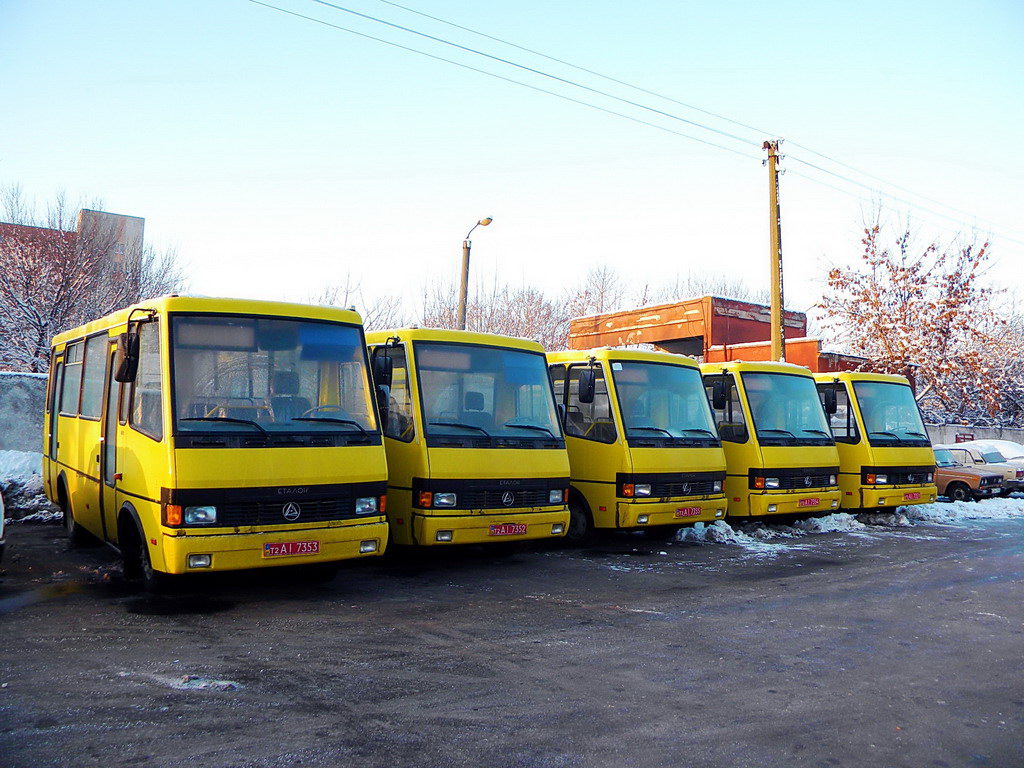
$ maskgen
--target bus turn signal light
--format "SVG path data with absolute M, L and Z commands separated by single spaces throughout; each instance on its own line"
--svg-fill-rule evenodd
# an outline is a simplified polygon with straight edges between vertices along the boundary
M 166 525 L 175 526 L 181 525 L 183 520 L 183 509 L 181 505 L 167 504 L 164 508 L 164 522 Z
M 418 495 L 418 506 L 421 508 L 430 508 L 432 505 L 433 494 L 429 491 L 421 491 Z

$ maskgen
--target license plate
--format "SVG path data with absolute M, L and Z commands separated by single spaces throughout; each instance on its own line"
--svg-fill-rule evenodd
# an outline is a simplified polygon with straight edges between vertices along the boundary
M 921 498 L 921 493 L 919 492 L 904 493 L 904 500 L 917 500 Z
M 503 523 L 501 524 L 493 524 L 489 526 L 489 535 L 496 536 L 523 535 L 527 533 L 527 524 L 517 523 Z
M 286 542 L 264 543 L 263 557 L 275 557 L 309 555 L 318 554 L 320 551 L 320 541 L 316 540 L 309 541 L 298 541 Z
M 820 498 L 808 498 L 804 499 L 800 499 L 798 502 L 798 507 L 804 507 L 819 506 L 820 502 Z
M 675 513 L 675 517 L 679 518 L 688 517 L 699 516 L 702 511 L 700 507 L 684 507 L 676 509 Z

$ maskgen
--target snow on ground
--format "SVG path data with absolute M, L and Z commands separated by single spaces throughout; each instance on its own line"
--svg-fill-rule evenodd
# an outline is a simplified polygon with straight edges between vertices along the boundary
M 0 450 L 0 493 L 2 493 L 6 513 L 16 520 L 36 522 L 45 522 L 60 518 L 61 514 L 45 498 L 41 474 L 41 454 L 37 452 L 6 450 Z

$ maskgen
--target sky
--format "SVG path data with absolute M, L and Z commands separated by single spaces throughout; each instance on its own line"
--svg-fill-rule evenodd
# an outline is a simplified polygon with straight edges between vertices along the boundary
M 328 283 L 358 282 L 371 295 L 399 293 L 412 308 L 427 281 L 456 279 L 464 233 L 482 216 L 495 221 L 473 235 L 473 280 L 537 285 L 556 297 L 594 266 L 611 266 L 633 280 L 658 285 L 692 270 L 727 274 L 761 290 L 769 280 L 768 187 L 761 142 L 782 136 L 781 195 L 787 305 L 804 310 L 820 300 L 827 268 L 857 259 L 862 220 L 879 199 L 892 219 L 907 217 L 922 239 L 992 233 L 996 262 L 989 275 L 997 285 L 1018 285 L 1024 253 L 1024 2 L 865 1 L 855 4 L 808 2 L 679 2 L 402 0 L 402 4 L 599 72 L 756 128 L 750 130 L 410 13 L 380 0 L 337 0 L 337 4 L 529 66 L 675 115 L 668 117 L 375 23 L 308 0 L 265 0 L 288 10 L 416 48 L 738 150 L 748 157 L 241 0 L 123 1 L 0 0 L 0 185 L 16 183 L 42 203 L 57 191 L 103 201 L 106 210 L 145 217 L 147 237 L 157 248 L 175 247 L 187 268 L 191 293 L 305 301 Z M 899 202 L 800 164 L 802 158 L 874 188 L 884 185 L 800 148 L 809 148 L 911 191 L 884 186 Z M 743 143 L 682 121 L 694 121 L 740 137 Z

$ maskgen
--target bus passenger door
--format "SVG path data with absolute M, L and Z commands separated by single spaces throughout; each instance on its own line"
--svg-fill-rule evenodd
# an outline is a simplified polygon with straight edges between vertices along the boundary
M 100 460 L 101 466 L 100 503 L 104 538 L 108 541 L 117 541 L 116 465 L 120 383 L 115 380 L 115 349 L 112 345 L 109 350 L 102 423 Z

